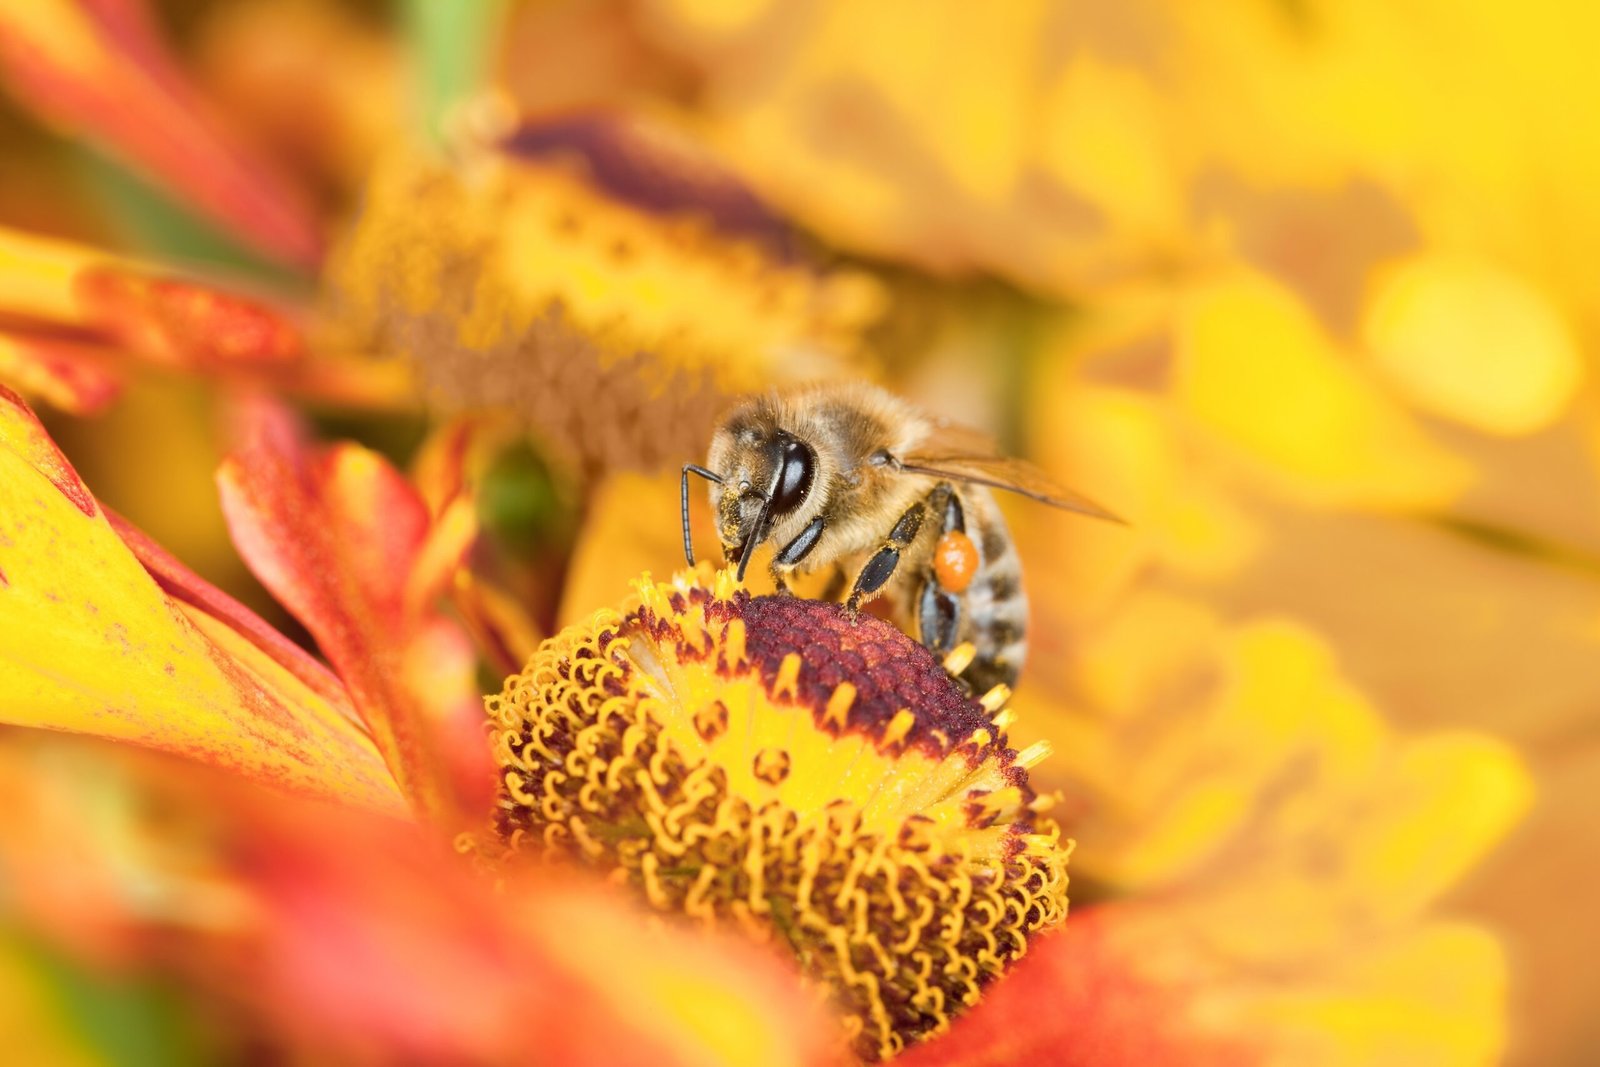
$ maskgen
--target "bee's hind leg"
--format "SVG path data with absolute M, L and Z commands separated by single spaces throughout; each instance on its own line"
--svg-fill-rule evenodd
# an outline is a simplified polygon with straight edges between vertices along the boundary
M 921 591 L 917 601 L 917 622 L 921 643 L 937 656 L 943 656 L 955 647 L 962 622 L 962 600 L 958 592 L 944 589 L 935 566 L 929 565 L 923 573 Z M 940 530 L 943 535 L 965 532 L 964 508 L 949 483 L 941 482 L 928 497 L 927 502 L 930 511 L 941 516 Z
M 940 588 L 931 567 L 924 576 L 917 614 L 920 642 L 937 656 L 942 656 L 955 646 L 961 620 L 961 600 Z
M 851 593 L 846 601 L 846 610 L 853 616 L 858 612 L 863 599 L 869 598 L 884 586 L 893 575 L 899 563 L 902 551 L 913 542 L 921 528 L 926 510 L 925 501 L 918 501 L 905 511 L 897 521 L 883 544 L 866 562 L 857 576 Z

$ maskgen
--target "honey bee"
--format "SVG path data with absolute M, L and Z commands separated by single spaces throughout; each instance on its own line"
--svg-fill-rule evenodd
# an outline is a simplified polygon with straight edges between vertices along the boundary
M 724 415 L 713 435 L 706 464 L 682 467 L 681 498 L 685 557 L 693 565 L 689 509 L 689 475 L 709 480 L 719 540 L 742 580 L 755 549 L 771 540 L 776 547 L 768 567 L 780 591 L 792 576 L 834 566 L 833 600 L 852 569 L 855 576 L 844 604 L 852 614 L 877 595 L 889 596 L 893 618 L 939 657 L 971 643 L 974 651 L 966 669 L 953 668 L 977 692 L 1014 684 L 1025 659 L 1027 608 L 1018 555 L 990 489 L 1014 492 L 1058 508 L 1116 522 L 1123 521 L 1092 501 L 1055 485 L 1033 465 L 1002 456 L 987 436 L 923 412 L 881 389 L 861 384 L 821 384 L 795 387 L 747 399 Z

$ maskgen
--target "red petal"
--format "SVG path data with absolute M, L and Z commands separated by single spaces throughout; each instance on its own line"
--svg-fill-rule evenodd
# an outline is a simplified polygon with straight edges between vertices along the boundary
M 458 561 L 469 540 L 454 541 L 455 558 L 442 561 L 426 552 L 431 522 L 424 502 L 400 474 L 375 453 L 350 444 L 314 452 L 283 409 L 262 403 L 248 406 L 241 419 L 243 443 L 226 459 L 218 475 L 224 513 L 241 555 L 270 591 L 309 629 L 350 690 L 356 706 L 404 790 L 426 810 L 445 815 L 476 803 L 492 779 L 481 737 L 481 702 L 468 671 L 428 671 L 429 645 L 439 641 L 439 621 L 420 592 L 408 595 L 424 560 L 431 572 Z M 463 718 L 472 724 L 472 751 L 456 756 Z M 445 768 L 456 763 L 474 768 L 472 779 L 452 781 Z
M 68 0 L 32 0 L 0 5 L 0 77 L 11 85 L 18 101 L 74 135 L 85 137 L 146 174 L 173 194 L 269 254 L 297 264 L 312 265 L 320 258 L 321 237 L 303 196 L 276 177 L 269 166 L 230 142 L 223 129 L 204 113 L 199 99 L 150 29 L 142 4 L 129 0 L 97 0 L 93 3 Z
M 280 312 L 261 302 L 187 280 L 147 276 L 110 265 L 87 268 L 76 280 L 76 295 L 90 322 L 145 359 L 158 364 L 194 370 L 275 369 L 303 361 L 308 353 L 300 329 Z

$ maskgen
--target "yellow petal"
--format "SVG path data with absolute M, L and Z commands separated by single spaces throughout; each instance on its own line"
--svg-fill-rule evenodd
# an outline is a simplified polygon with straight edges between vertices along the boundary
M 1427 735 L 1406 743 L 1397 754 L 1381 801 L 1350 839 L 1351 879 L 1369 887 L 1387 914 L 1401 916 L 1420 910 L 1461 879 L 1529 811 L 1535 790 L 1527 770 L 1510 747 L 1485 736 L 1462 731 Z
M 1049 118 L 1041 145 L 1045 169 L 1107 213 L 1129 237 L 1173 235 L 1181 224 L 1184 194 L 1178 183 L 1178 172 L 1165 148 L 1162 97 L 1144 76 L 1132 68 L 1100 60 L 1092 55 L 1080 55 L 1063 71 L 1046 100 Z
M 1369 700 L 1343 676 L 1329 646 L 1314 633 L 1288 620 L 1265 619 L 1220 632 L 1211 617 L 1177 599 L 1145 595 L 1080 653 L 1087 667 L 1072 692 L 1120 701 L 1114 712 L 1052 715 L 1051 734 L 1059 751 L 1046 773 L 1063 776 L 1068 791 L 1087 801 L 1085 819 L 1073 827 L 1080 844 L 1076 862 L 1099 878 L 1127 887 L 1213 882 L 1210 905 L 1232 955 L 1268 958 L 1291 945 L 1326 947 L 1336 941 L 1356 913 L 1373 923 L 1394 924 L 1411 918 L 1459 879 L 1525 814 L 1531 793 L 1527 772 L 1506 745 L 1467 731 L 1395 738 Z M 1151 678 L 1125 681 L 1140 644 L 1162 647 Z
M 114 257 L 98 250 L 68 242 L 45 238 L 6 228 L 0 228 L 0 309 L 16 315 L 78 325 L 88 325 L 87 315 L 75 294 L 77 284 L 90 269 L 115 262 Z
M 0 392 L 0 722 L 90 734 L 183 754 L 297 791 L 333 797 L 381 811 L 402 811 L 399 796 L 371 742 L 337 704 L 302 681 L 256 644 L 198 608 L 184 609 L 166 596 L 112 528 L 87 490 L 20 400 Z
M 1336 346 L 1294 296 L 1265 278 L 1241 274 L 1203 286 L 1192 296 L 1179 321 L 1177 397 L 1200 422 L 1234 447 L 1283 492 L 1313 503 L 1346 507 L 1433 508 L 1447 504 L 1463 489 L 1470 475 L 1462 462 L 1438 446 Z
M 609 476 L 597 486 L 590 501 L 588 521 L 575 547 L 566 579 L 558 624 L 564 626 L 588 616 L 597 604 L 617 603 L 629 596 L 639 573 L 669 574 L 684 561 L 679 520 L 680 488 L 678 476 L 646 476 L 626 473 Z M 696 544 L 697 558 L 721 558 L 704 489 L 695 479 L 691 487 L 692 518 L 699 534 Z
M 1046 375 L 1030 418 L 1036 428 L 1032 455 L 1064 484 L 1079 489 L 1127 519 L 1129 526 L 1090 522 L 1055 509 L 1015 507 L 1017 538 L 1029 545 L 1024 554 L 1033 587 L 1052 590 L 1050 609 L 1072 614 L 1102 605 L 1155 560 L 1188 576 L 1214 579 L 1233 573 L 1253 555 L 1261 539 L 1246 515 L 1215 488 L 1184 439 L 1183 428 L 1160 401 L 1133 389 L 1098 386 L 1063 388 Z
M 1465 924 L 1431 923 L 1394 942 L 1346 953 L 1296 981 L 1258 987 L 1239 1010 L 1236 1023 L 1250 1032 L 1266 1035 L 1283 1062 L 1301 1065 L 1347 1065 L 1481 1064 L 1499 1061 L 1506 1041 L 1506 963 L 1498 941 L 1485 931 Z
M 1376 366 L 1404 396 L 1420 408 L 1483 431 L 1510 436 L 1533 433 L 1555 422 L 1570 404 L 1583 376 L 1581 357 L 1570 328 L 1544 294 L 1525 281 L 1486 262 L 1434 255 L 1409 261 L 1385 275 L 1366 311 L 1365 336 Z

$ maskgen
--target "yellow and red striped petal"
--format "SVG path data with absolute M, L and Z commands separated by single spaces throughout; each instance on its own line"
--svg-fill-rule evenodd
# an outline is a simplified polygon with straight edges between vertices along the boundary
M 261 300 L 178 275 L 169 265 L 117 256 L 93 247 L 0 227 L 0 323 L 22 328 L 70 330 L 112 345 L 146 362 L 175 369 L 207 371 L 279 371 L 305 361 L 309 350 L 300 325 L 286 311 Z
M 17 336 L 61 334 L 62 339 L 112 347 L 105 355 L 128 356 L 158 366 L 191 371 L 280 372 L 304 362 L 309 353 L 300 327 L 286 312 L 263 301 L 181 277 L 158 263 L 114 256 L 97 248 L 0 227 L 0 327 Z
M 408 367 L 397 361 L 365 358 L 355 353 L 313 353 L 302 317 L 292 308 L 179 275 L 170 266 L 112 255 L 96 248 L 0 227 L 0 382 L 75 415 L 94 413 L 115 399 L 125 371 L 140 364 L 272 388 L 360 408 L 409 407 L 416 397 Z
M 203 603 L 179 604 L 146 571 L 23 401 L 0 385 L 0 723 L 93 734 L 178 753 L 283 787 L 383 811 L 402 810 L 397 792 L 371 742 L 342 710 L 336 692 L 306 682 L 230 624 L 245 609 L 221 606 L 226 598 L 214 590 L 209 611 Z
M 471 513 L 450 509 L 434 524 L 419 493 L 378 454 L 351 444 L 313 450 L 288 413 L 262 402 L 242 410 L 241 443 L 217 473 L 224 512 L 240 554 L 271 592 L 309 629 L 349 689 L 356 706 L 406 795 L 425 810 L 440 814 L 481 805 L 492 780 L 481 735 L 481 701 L 469 671 L 448 667 L 462 662 L 465 636 L 430 611 L 431 595 L 469 547 L 473 531 Z M 471 735 L 477 743 L 465 752 L 449 740 Z M 473 769 L 465 778 L 449 773 L 447 765 Z
M 110 5 L 79 0 L 36 0 L 0 6 L 0 80 L 10 87 L 18 103 L 73 136 L 82 137 L 107 150 L 254 247 L 290 263 L 312 265 L 321 257 L 321 236 L 303 193 L 279 178 L 264 160 L 253 158 L 206 110 L 151 28 L 142 5 L 133 0 Z

